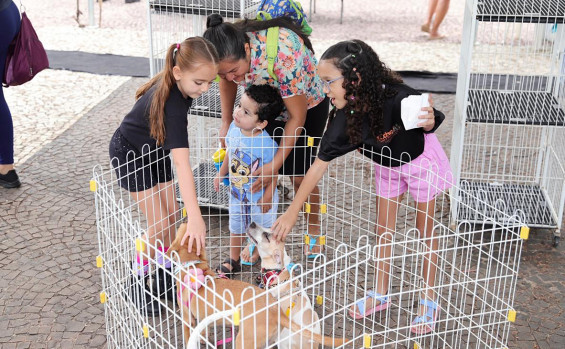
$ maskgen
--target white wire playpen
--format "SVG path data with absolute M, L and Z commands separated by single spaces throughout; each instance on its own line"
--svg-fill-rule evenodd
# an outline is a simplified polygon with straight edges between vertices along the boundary
M 564 76 L 565 72 L 565 2 L 561 0 L 526 1 L 480 0 L 466 0 L 460 67 L 458 78 L 451 160 L 460 187 L 492 204 L 499 199 L 506 201 L 510 212 L 520 211 L 529 226 L 554 229 L 554 245 L 559 243 L 565 198 L 565 156 L 563 140 L 565 136 Z M 461 218 L 473 220 L 469 212 L 460 210 Z M 458 211 L 454 205 L 454 215 Z
M 132 282 L 158 284 L 163 275 L 173 278 L 184 289 L 188 287 L 182 275 L 194 267 L 195 261 L 180 260 L 177 251 L 171 254 L 172 269 L 163 274 L 154 253 L 164 242 L 144 243 L 143 236 L 149 227 L 139 205 L 120 185 L 114 169 L 103 166 L 96 166 L 90 186 L 95 195 L 99 249 L 97 263 L 102 275 L 101 299 L 105 309 L 108 348 L 157 348 L 234 347 L 236 335 L 251 339 L 254 347 L 266 341 L 264 330 L 267 326 L 275 331 L 265 347 L 287 347 L 289 339 L 305 340 L 306 344 L 291 347 L 318 347 L 307 330 L 349 341 L 340 347 L 369 348 L 505 348 L 509 340 L 510 323 L 515 319 L 514 301 L 522 244 L 528 233 L 520 215 L 508 216 L 503 200 L 491 205 L 461 188 L 457 197 L 442 192 L 428 207 L 418 211 L 409 194 L 404 196 L 394 211 L 386 207 L 378 208 L 375 192 L 375 168 L 372 161 L 355 151 L 333 161 L 319 184 L 319 205 L 306 204 L 299 220 L 286 242 L 286 252 L 297 266 L 292 269 L 291 290 L 283 292 L 275 286 L 269 287 L 269 297 L 261 289 L 251 286 L 241 294 L 226 286 L 225 280 L 207 277 L 195 297 L 197 303 L 212 299 L 207 308 L 198 308 L 199 325 L 187 321 L 186 293 L 175 291 L 173 297 L 148 289 L 134 294 L 130 291 Z M 208 207 L 201 210 L 207 225 L 206 252 L 210 267 L 214 270 L 229 253 L 229 212 Z M 388 275 L 390 281 L 385 288 L 390 300 L 388 309 L 354 320 L 348 312 L 368 291 L 377 287 L 379 272 Z M 418 302 L 424 293 L 438 301 L 437 322 L 430 333 L 413 333 L 411 323 L 418 311 Z M 216 131 L 212 129 L 198 140 L 191 138 L 191 144 L 200 144 L 200 149 L 191 149 L 191 163 L 198 164 L 211 157 L 217 149 Z M 320 230 L 319 244 L 325 246 L 325 251 L 312 261 L 305 257 L 303 250 L 307 228 L 312 238 L 315 230 Z M 172 236 L 187 214 L 182 205 L 162 224 Z M 150 276 L 142 281 L 135 279 L 132 264 L 138 254 L 148 262 Z M 245 266 L 235 279 L 252 284 L 261 270 L 260 261 L 254 266 Z M 453 225 L 450 207 L 455 204 L 473 214 L 473 222 L 462 220 Z M 141 296 L 160 302 L 159 316 L 149 316 L 145 308 L 138 303 Z M 304 295 L 312 311 L 298 320 L 295 315 L 297 299 Z M 434 283 L 426 283 L 423 278 L 426 261 L 438 266 Z M 287 194 L 279 191 L 278 212 L 284 212 L 291 201 L 292 190 Z M 434 234 L 425 236 L 416 228 L 416 217 L 425 214 L 427 229 Z M 287 316 L 303 325 L 288 331 L 281 324 Z M 377 225 L 377 216 L 384 214 L 389 229 Z M 161 190 L 161 194 L 173 192 L 176 184 L 174 180 Z M 319 219 L 308 227 L 306 213 L 318 215 Z M 212 178 L 200 178 L 195 165 L 195 180 L 212 183 Z M 437 184 L 431 180 L 426 184 L 431 188 Z M 280 178 L 284 185 L 288 185 L 288 178 Z M 190 341 L 185 339 L 189 328 L 191 333 Z M 434 253 L 430 253 L 429 245 L 435 246 Z M 462 193 L 470 200 L 460 200 Z M 313 138 L 306 145 L 314 146 Z

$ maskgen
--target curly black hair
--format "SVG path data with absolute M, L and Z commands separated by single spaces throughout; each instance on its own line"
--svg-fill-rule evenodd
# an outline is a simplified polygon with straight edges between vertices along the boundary
M 245 90 L 245 94 L 257 103 L 259 107 L 257 112 L 259 120 L 271 122 L 275 120 L 283 111 L 285 107 L 284 103 L 279 91 L 275 87 L 268 85 L 252 85 Z
M 325 51 L 320 60 L 330 60 L 341 72 L 344 78 L 342 85 L 346 91 L 345 97 L 347 104 L 344 108 L 347 118 L 347 133 L 352 144 L 356 144 L 362 142 L 363 122 L 364 118 L 368 117 L 372 136 L 376 137 L 383 133 L 383 107 L 385 99 L 395 95 L 396 91 L 389 88 L 389 84 L 403 83 L 401 77 L 385 65 L 371 47 L 361 40 L 351 40 L 340 42 L 332 46 Z M 336 110 L 334 107 L 330 113 L 330 122 L 335 116 Z

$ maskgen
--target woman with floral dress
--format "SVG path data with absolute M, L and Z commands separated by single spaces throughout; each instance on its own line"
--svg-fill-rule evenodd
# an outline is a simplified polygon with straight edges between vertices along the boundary
M 280 17 L 265 21 L 247 19 L 234 23 L 224 22 L 220 15 L 215 14 L 208 16 L 207 29 L 203 36 L 214 44 L 219 54 L 220 62 L 218 74 L 220 78 L 219 86 L 222 111 L 222 125 L 219 136 L 223 139 L 231 122 L 238 85 L 245 87 L 252 85 L 268 84 L 278 89 L 283 99 L 286 110 L 277 121 L 268 125 L 266 130 L 277 140 L 279 148 L 272 162 L 256 170 L 254 174 L 257 178 L 251 190 L 258 191 L 264 188 L 273 188 L 276 183 L 277 174 L 289 175 L 296 192 L 311 164 L 312 150 L 316 150 L 317 144 L 312 147 L 307 146 L 307 137 L 321 137 L 326 125 L 329 109 L 329 100 L 323 91 L 323 83 L 316 72 L 317 63 L 309 38 L 291 18 Z M 309 245 L 305 247 L 305 254 L 311 259 L 321 252 L 321 247 L 317 243 L 317 237 L 320 233 L 318 214 L 319 192 L 317 186 L 311 193 L 309 200 L 311 207 L 308 222 Z M 278 47 L 271 75 L 267 56 L 267 28 L 278 27 Z M 258 259 L 258 254 L 246 248 L 241 255 L 244 262 L 253 263 Z M 266 190 L 262 200 L 264 213 L 269 210 L 273 190 Z

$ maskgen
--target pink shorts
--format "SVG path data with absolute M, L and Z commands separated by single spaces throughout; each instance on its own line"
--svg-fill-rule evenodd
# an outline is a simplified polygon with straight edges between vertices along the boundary
M 438 194 L 453 186 L 453 177 L 448 159 L 435 134 L 430 134 L 424 134 L 425 144 L 423 153 L 415 159 L 410 162 L 397 167 L 386 167 L 375 163 L 376 185 L 376 194 L 381 197 L 386 198 L 391 198 L 396 197 L 409 191 L 416 202 L 428 202 L 435 198 Z

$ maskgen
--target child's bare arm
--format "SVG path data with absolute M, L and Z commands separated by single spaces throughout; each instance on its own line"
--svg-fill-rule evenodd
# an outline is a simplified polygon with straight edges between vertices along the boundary
M 317 158 L 306 174 L 294 199 L 285 213 L 276 220 L 272 227 L 272 230 L 276 239 L 280 241 L 284 240 L 295 224 L 299 213 L 302 206 L 329 166 L 329 162 L 324 161 Z
M 221 166 L 218 175 L 222 178 L 228 174 L 229 168 L 229 158 L 226 153 L 226 156 Z
M 189 148 L 176 148 L 171 150 L 175 167 L 177 171 L 179 187 L 181 196 L 186 207 L 187 215 L 189 222 L 187 231 L 180 244 L 184 244 L 185 240 L 189 238 L 188 250 L 191 251 L 194 243 L 198 256 L 205 246 L 206 226 L 199 207 L 197 200 L 195 183 L 189 160 Z

